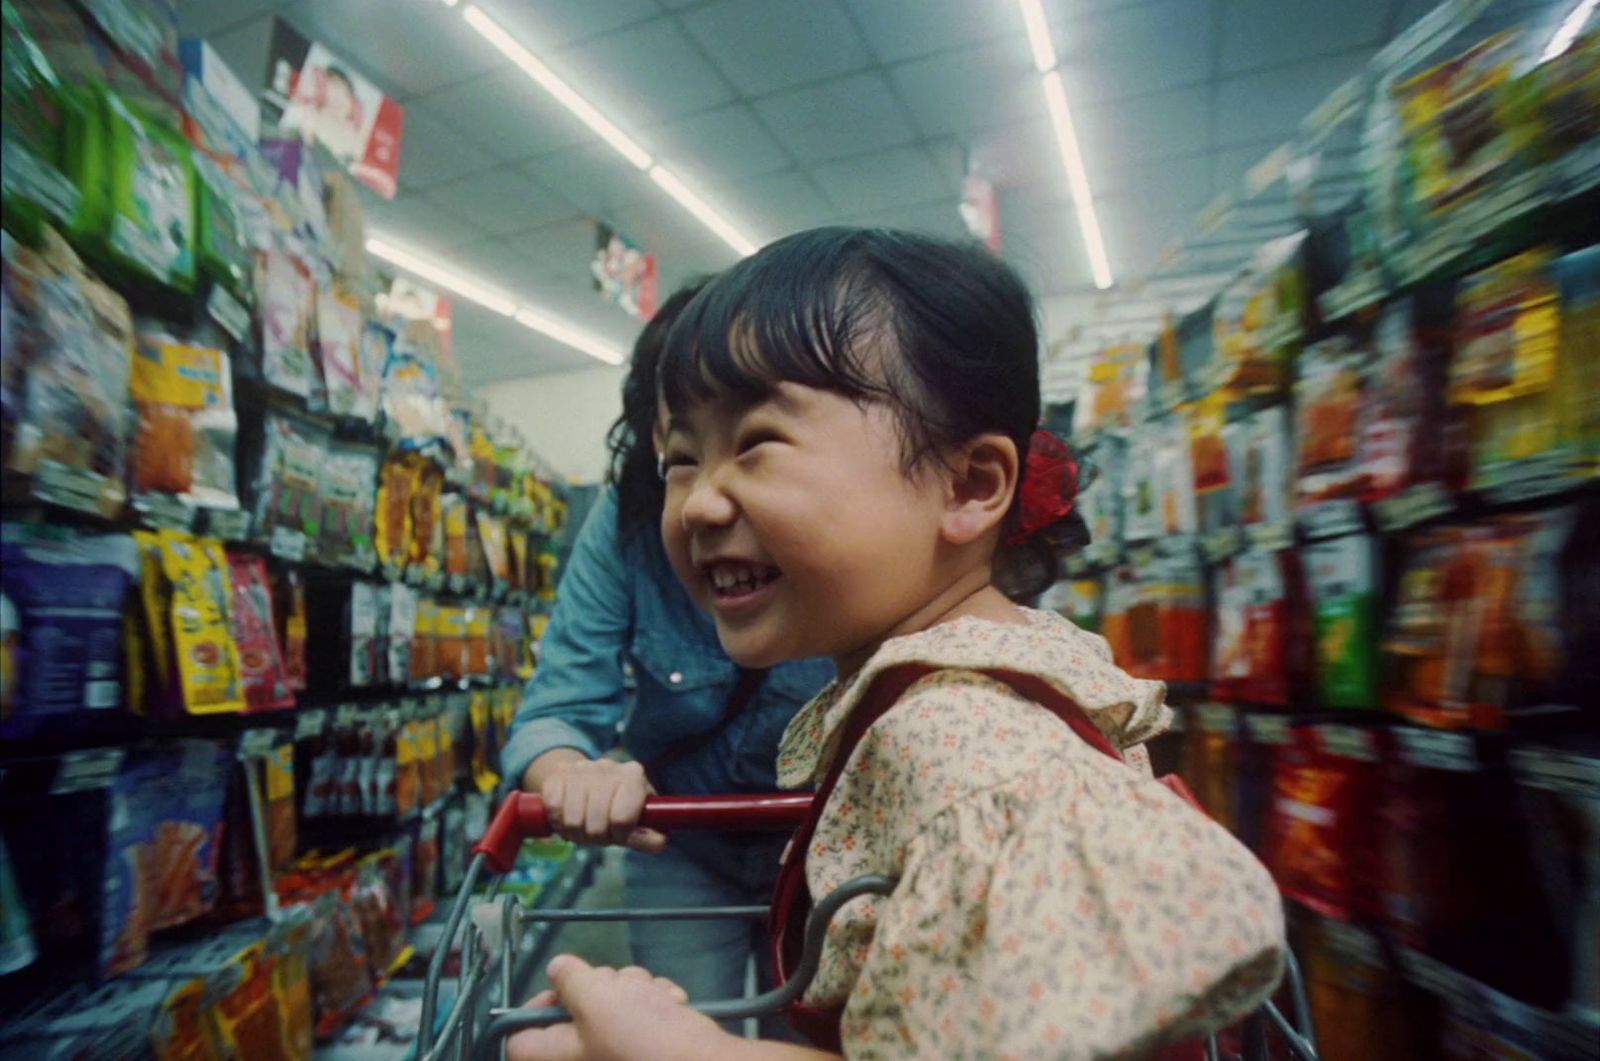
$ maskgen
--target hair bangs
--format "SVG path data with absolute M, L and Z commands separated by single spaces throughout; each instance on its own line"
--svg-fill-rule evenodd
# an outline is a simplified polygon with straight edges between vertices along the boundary
M 834 392 L 858 401 L 890 393 L 879 359 L 868 356 L 868 338 L 888 322 L 875 310 L 871 287 L 857 262 L 833 248 L 791 237 L 734 266 L 698 295 L 671 329 L 661 366 L 660 391 L 669 411 L 676 414 L 701 403 L 729 400 L 739 404 L 755 404 L 769 397 L 779 384 L 787 382 Z

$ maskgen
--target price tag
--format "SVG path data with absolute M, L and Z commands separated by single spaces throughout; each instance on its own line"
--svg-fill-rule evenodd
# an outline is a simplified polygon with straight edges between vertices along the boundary
M 1467 1010 L 1474 1008 L 1479 1004 L 1481 992 L 1475 982 L 1428 955 L 1410 948 L 1400 948 L 1400 962 L 1403 973 L 1408 980 L 1432 994 L 1445 1000 L 1460 1009 Z
M 1289 525 L 1281 523 L 1258 523 L 1245 526 L 1245 536 L 1250 548 L 1266 551 L 1278 551 L 1293 545 L 1293 530 Z
M 267 728 L 250 729 L 241 735 L 238 752 L 241 758 L 260 758 L 271 754 L 279 741 L 277 731 Z
M 1243 551 L 1245 540 L 1244 530 L 1240 527 L 1234 526 L 1221 529 L 1206 535 L 1201 541 L 1201 553 L 1205 560 L 1211 563 L 1221 563 Z
M 424 586 L 426 574 L 422 565 L 414 563 L 406 566 L 404 572 L 404 581 L 409 585 L 416 587 Z
M 448 576 L 448 587 L 451 592 L 459 594 L 466 590 L 468 581 L 466 575 L 457 573 L 453 573 Z
M 1575 477 L 1573 463 L 1566 454 L 1558 453 L 1502 465 L 1489 472 L 1494 481 L 1480 491 L 1492 504 L 1511 503 L 1538 498 L 1562 492 L 1574 484 Z
M 1330 754 L 1373 764 L 1379 761 L 1377 743 L 1372 731 L 1357 727 L 1337 725 L 1323 725 L 1315 727 L 1315 731 L 1324 751 Z
M 1158 555 L 1166 558 L 1183 559 L 1192 559 L 1196 553 L 1197 543 L 1196 539 L 1193 535 L 1179 534 L 1166 536 L 1156 541 L 1155 546 Z
M 1290 163 L 1294 157 L 1295 149 L 1293 144 L 1286 142 L 1276 148 L 1247 171 L 1245 181 L 1248 197 L 1252 199 L 1260 195 L 1284 176 Z
M 1351 277 L 1318 297 L 1318 303 L 1324 318 L 1329 321 L 1337 321 L 1381 300 L 1387 292 L 1381 278 L 1376 272 L 1364 272 Z
M 1415 526 L 1451 512 L 1454 507 L 1451 497 L 1436 482 L 1414 486 L 1394 497 L 1377 502 L 1376 509 L 1379 525 L 1386 531 L 1396 531 Z
M 1439 730 L 1401 729 L 1396 732 L 1405 762 L 1425 768 L 1469 772 L 1478 770 L 1480 765 L 1475 742 L 1471 735 Z
M 1277 746 L 1285 746 L 1291 744 L 1293 740 L 1288 717 L 1279 715 L 1259 714 L 1250 713 L 1244 716 L 1245 725 L 1252 739 L 1258 744 Z
M 1200 729 L 1204 732 L 1232 736 L 1238 732 L 1238 713 L 1231 706 L 1219 704 L 1202 704 L 1197 706 L 1196 713 Z
M 328 720 L 326 711 L 319 709 L 311 709 L 299 713 L 296 718 L 296 724 L 294 738 L 296 742 L 320 736 L 326 731 Z
M 1306 536 L 1313 539 L 1334 538 L 1365 530 L 1359 503 L 1349 500 L 1337 500 L 1318 503 L 1303 509 L 1299 516 L 1299 523 Z
M 50 791 L 52 795 L 62 795 L 108 787 L 113 782 L 124 761 L 124 750 L 118 747 L 71 752 L 62 757 Z
M 193 526 L 193 511 L 181 500 L 171 495 L 163 494 L 145 494 L 135 499 L 134 506 L 145 525 L 153 529 L 163 529 L 188 532 Z
M 210 534 L 224 541 L 231 542 L 242 542 L 248 540 L 251 526 L 250 514 L 242 509 L 212 509 L 208 511 L 207 524 Z
M 307 547 L 307 538 L 304 533 L 290 528 L 280 526 L 274 528 L 270 537 L 269 550 L 274 556 L 291 562 L 303 562 Z
M 101 515 L 107 481 L 105 477 L 89 470 L 72 468 L 52 460 L 42 460 L 35 471 L 32 493 L 41 501 L 82 512 Z
M 1528 746 L 1514 749 L 1511 753 L 1511 760 L 1520 780 L 1531 786 L 1593 800 L 1600 801 L 1600 758 L 1579 755 L 1543 746 Z
M 251 317 L 248 309 L 221 284 L 213 284 L 206 303 L 208 315 L 236 342 L 243 342 L 249 333 L 251 325 Z

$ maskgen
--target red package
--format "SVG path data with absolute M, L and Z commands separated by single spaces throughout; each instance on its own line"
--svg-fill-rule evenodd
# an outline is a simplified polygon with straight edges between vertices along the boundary
M 1292 730 L 1293 742 L 1280 748 L 1274 771 L 1271 806 L 1268 813 L 1267 862 L 1284 894 L 1323 916 L 1347 921 L 1376 912 L 1377 901 L 1373 883 L 1372 842 L 1378 785 L 1379 746 L 1374 730 L 1327 725 Z
M 278 645 L 266 564 L 262 557 L 228 553 L 228 559 L 233 590 L 230 620 L 233 635 L 238 647 L 248 711 L 261 711 L 293 707 L 295 703 Z

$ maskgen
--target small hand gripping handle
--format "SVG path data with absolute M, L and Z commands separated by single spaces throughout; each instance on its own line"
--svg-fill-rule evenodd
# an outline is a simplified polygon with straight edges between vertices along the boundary
M 730 832 L 788 832 L 797 828 L 811 807 L 813 796 L 807 793 L 694 796 L 659 796 L 647 798 L 638 826 L 664 832 L 687 830 Z M 519 791 L 506 798 L 473 852 L 484 855 L 490 869 L 498 873 L 508 872 L 524 839 L 550 836 L 552 832 L 542 797 Z

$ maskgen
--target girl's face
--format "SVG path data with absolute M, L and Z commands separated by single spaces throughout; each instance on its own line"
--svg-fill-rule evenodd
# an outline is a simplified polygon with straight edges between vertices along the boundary
M 745 407 L 726 401 L 698 404 L 666 422 L 660 448 L 667 483 L 662 533 L 674 570 L 699 605 L 714 617 L 724 649 L 741 666 L 762 667 L 793 659 L 826 655 L 848 672 L 938 591 L 939 531 L 948 485 L 934 467 L 907 475 L 901 462 L 901 443 L 891 410 L 797 384 L 781 383 L 769 400 Z

